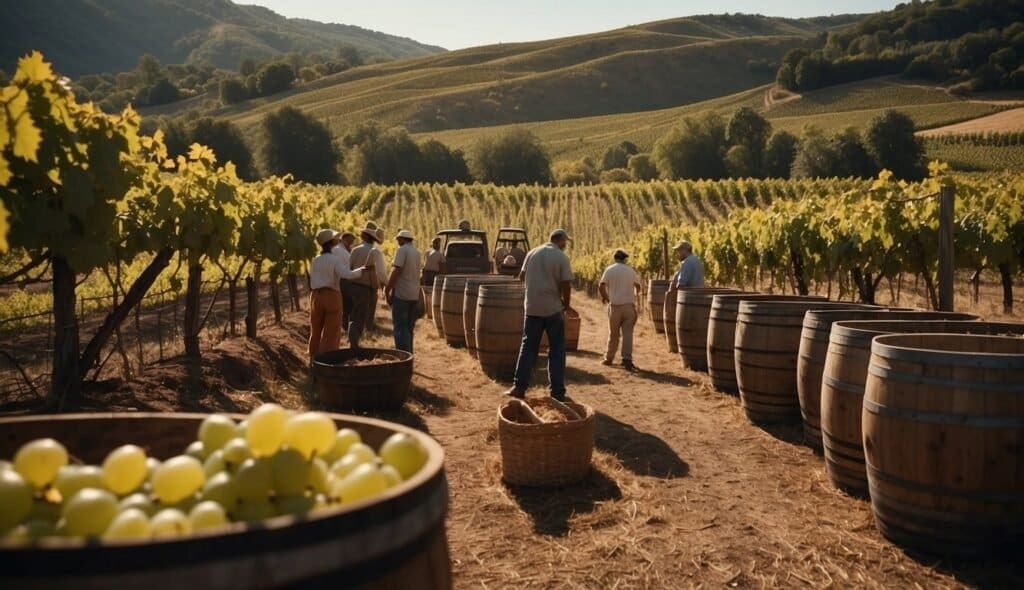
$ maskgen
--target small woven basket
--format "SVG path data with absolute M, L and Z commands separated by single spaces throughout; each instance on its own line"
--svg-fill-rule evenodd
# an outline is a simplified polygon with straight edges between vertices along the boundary
M 520 406 L 509 401 L 498 408 L 498 431 L 502 460 L 503 479 L 508 483 L 527 486 L 544 487 L 562 486 L 577 482 L 587 475 L 590 469 L 594 442 L 594 410 L 587 405 L 571 402 L 564 403 L 581 416 L 580 420 L 537 424 L 527 423 L 519 416 Z M 542 398 L 530 400 L 533 405 L 545 404 L 555 407 L 550 401 Z

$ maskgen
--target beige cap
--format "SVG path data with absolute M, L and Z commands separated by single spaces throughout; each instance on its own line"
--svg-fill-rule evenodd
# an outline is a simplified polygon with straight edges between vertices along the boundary
M 414 236 L 412 232 L 405 229 L 401 229 L 395 238 L 401 238 L 410 240 L 414 240 Z
M 675 251 L 683 250 L 684 249 L 692 252 L 692 246 L 689 242 L 685 241 L 681 241 L 675 245 L 673 249 Z
M 330 229 L 325 228 L 318 231 L 316 235 L 316 242 L 321 246 L 334 239 L 338 238 L 341 235 L 337 231 Z

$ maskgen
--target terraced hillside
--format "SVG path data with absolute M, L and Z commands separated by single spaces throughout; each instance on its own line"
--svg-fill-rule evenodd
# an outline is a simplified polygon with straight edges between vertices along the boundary
M 528 122 L 556 120 L 661 109 L 729 95 L 770 82 L 774 76 L 771 64 L 818 32 L 850 19 L 791 20 L 739 15 L 684 18 L 634 26 L 607 32 L 538 42 L 494 45 L 354 69 L 301 87 L 283 95 L 212 111 L 233 120 L 251 133 L 265 113 L 287 105 L 309 112 L 326 122 L 337 136 L 363 120 L 374 119 L 386 126 L 401 125 L 417 132 Z

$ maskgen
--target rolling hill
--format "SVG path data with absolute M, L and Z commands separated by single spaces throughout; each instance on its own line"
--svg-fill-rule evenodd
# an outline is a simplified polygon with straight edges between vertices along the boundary
M 0 67 L 7 68 L 30 49 L 40 49 L 63 74 L 74 76 L 90 73 L 126 71 L 132 69 L 142 54 L 151 53 L 165 63 L 206 63 L 233 71 L 244 58 L 251 58 L 259 62 L 287 52 L 334 52 L 340 44 L 350 44 L 369 57 L 396 59 L 435 54 L 445 50 L 408 39 L 352 26 L 286 18 L 263 7 L 236 4 L 227 0 L 7 0 L 0 14 Z

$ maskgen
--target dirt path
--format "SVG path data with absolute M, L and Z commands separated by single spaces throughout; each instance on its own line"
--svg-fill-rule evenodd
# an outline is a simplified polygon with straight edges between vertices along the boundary
M 916 135 L 928 137 L 959 133 L 1012 132 L 1024 130 L 1024 108 L 1016 108 L 954 124 L 918 132 Z

